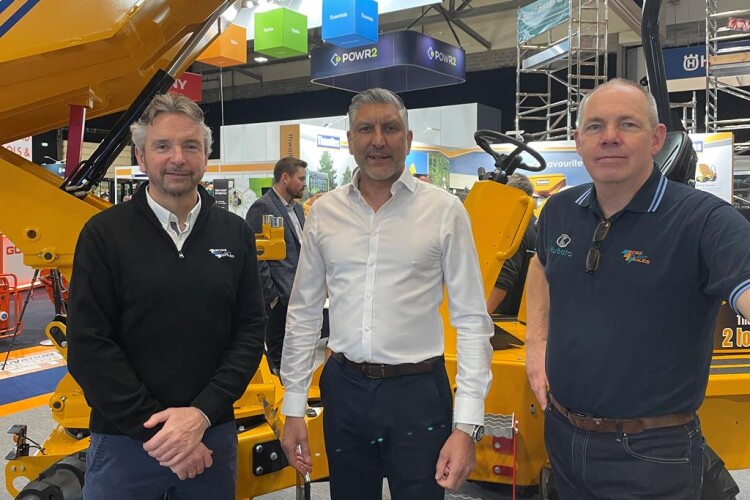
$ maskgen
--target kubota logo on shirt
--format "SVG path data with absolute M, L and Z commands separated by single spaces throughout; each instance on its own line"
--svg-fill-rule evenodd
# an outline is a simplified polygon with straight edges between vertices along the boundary
M 570 244 L 572 240 L 569 235 L 563 233 L 558 237 L 556 241 L 556 245 L 551 245 L 548 251 L 552 254 L 568 257 L 572 257 L 573 255 L 571 251 L 565 248 Z

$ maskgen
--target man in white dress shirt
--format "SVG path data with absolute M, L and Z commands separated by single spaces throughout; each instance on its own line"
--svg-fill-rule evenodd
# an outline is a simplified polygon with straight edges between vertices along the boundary
M 443 499 L 445 488 L 458 489 L 475 467 L 475 443 L 483 434 L 484 402 L 490 382 L 492 324 L 486 310 L 478 261 L 467 213 L 458 198 L 437 187 L 417 180 L 404 168 L 413 138 L 403 100 L 389 90 L 371 89 L 354 96 L 349 111 L 348 147 L 358 166 L 352 181 L 318 200 L 305 225 L 301 255 L 289 305 L 281 374 L 286 389 L 282 411 L 287 417 L 281 443 L 292 466 L 303 474 L 313 468 L 304 416 L 325 298 L 330 296 L 330 348 L 332 352 L 319 383 L 324 407 L 324 433 L 329 465 L 332 500 L 381 499 L 383 477 L 387 477 L 393 498 Z M 444 344 L 442 320 L 438 311 L 445 285 L 449 297 L 450 321 L 458 330 L 458 368 L 455 408 L 443 358 Z

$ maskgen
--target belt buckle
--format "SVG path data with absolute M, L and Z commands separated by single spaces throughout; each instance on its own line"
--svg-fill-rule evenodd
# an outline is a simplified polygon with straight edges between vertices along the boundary
M 367 378 L 380 379 L 386 378 L 385 368 L 385 364 L 363 364 L 363 373 Z

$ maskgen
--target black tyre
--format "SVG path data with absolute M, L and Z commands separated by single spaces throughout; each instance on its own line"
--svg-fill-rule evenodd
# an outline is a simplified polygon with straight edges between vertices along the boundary
M 560 500 L 556 489 L 553 471 L 549 465 L 546 465 L 541 468 L 539 483 L 539 495 L 542 500 Z

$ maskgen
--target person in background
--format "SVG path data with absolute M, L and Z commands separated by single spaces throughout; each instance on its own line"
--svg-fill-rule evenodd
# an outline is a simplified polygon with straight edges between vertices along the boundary
M 278 373 L 281 360 L 285 331 L 287 308 L 297 268 L 303 229 L 305 222 L 305 215 L 302 207 L 296 200 L 302 197 L 306 188 L 306 171 L 307 163 L 294 157 L 287 157 L 279 160 L 274 167 L 274 182 L 272 188 L 252 204 L 247 213 L 246 220 L 256 233 L 261 233 L 263 215 L 271 215 L 284 218 L 284 238 L 286 245 L 286 255 L 283 260 L 265 261 L 260 262 L 260 270 L 264 287 L 264 297 L 269 317 L 265 340 L 268 358 L 272 371 Z
M 652 160 L 665 143 L 666 127 L 659 123 L 655 98 L 635 82 L 618 79 L 600 85 L 581 102 L 574 136 L 578 153 L 593 182 L 571 188 L 549 198 L 538 222 L 537 256 L 530 262 L 528 285 L 527 369 L 530 385 L 545 413 L 545 442 L 561 499 L 697 499 L 701 498 L 704 442 L 697 413 L 705 395 L 712 352 L 714 326 L 722 299 L 746 318 L 750 316 L 750 224 L 733 207 L 713 194 L 667 180 Z
M 528 265 L 535 248 L 536 232 L 536 219 L 533 215 L 527 226 L 520 245 L 515 254 L 505 261 L 487 302 L 487 309 L 489 314 L 517 315 L 519 310 L 527 273 Z M 535 191 L 531 182 L 524 174 L 514 173 L 509 176 L 507 185 L 521 190 L 531 197 Z
M 445 488 L 457 489 L 475 467 L 475 443 L 482 437 L 485 399 L 491 379 L 490 371 L 492 323 L 487 315 L 477 254 L 467 213 L 459 200 L 448 192 L 414 178 L 404 166 L 412 141 L 407 112 L 400 97 L 386 89 L 371 89 L 355 95 L 349 109 L 348 147 L 358 166 L 351 181 L 317 200 L 306 225 L 298 269 L 288 310 L 286 338 L 280 371 L 286 390 L 282 410 L 286 417 L 281 443 L 291 465 L 302 474 L 311 471 L 312 461 L 304 417 L 325 298 L 330 296 L 330 355 L 320 378 L 321 397 L 325 408 L 324 427 L 332 500 L 380 500 L 385 475 L 394 498 L 443 499 Z M 458 368 L 455 409 L 445 366 L 442 321 L 438 310 L 446 286 L 450 302 L 450 322 L 457 328 Z
M 421 173 L 418 173 L 414 174 L 414 177 L 421 181 L 428 183 L 432 183 L 428 174 Z
M 242 218 L 220 208 L 199 184 L 204 173 L 211 145 L 211 130 L 205 125 L 201 108 L 183 95 L 157 95 L 131 128 L 138 164 L 150 180 L 128 201 L 93 216 L 83 227 L 75 252 L 67 321 L 69 371 L 82 388 L 91 409 L 90 424 L 91 440 L 86 459 L 84 497 L 88 500 L 123 500 L 161 498 L 168 492 L 170 498 L 234 500 L 237 463 L 237 441 L 232 404 L 242 395 L 261 361 L 266 320 L 260 283 L 254 233 Z

